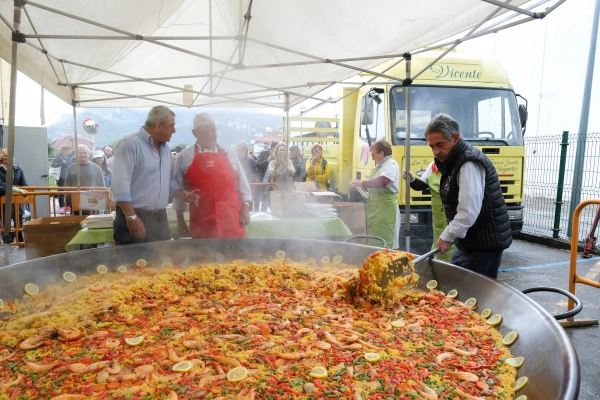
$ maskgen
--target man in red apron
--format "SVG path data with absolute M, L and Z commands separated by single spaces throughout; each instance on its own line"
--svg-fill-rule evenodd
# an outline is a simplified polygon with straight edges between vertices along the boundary
M 241 163 L 233 149 L 224 149 L 217 144 L 217 134 L 215 124 L 211 117 L 205 112 L 194 117 L 194 128 L 192 132 L 197 139 L 195 144 L 181 151 L 177 157 L 175 168 L 175 177 L 180 187 L 190 192 L 194 192 L 199 196 L 198 204 L 189 203 L 190 225 L 188 229 L 183 213 L 184 209 L 183 204 L 179 200 L 174 200 L 173 207 L 177 211 L 178 231 L 183 235 L 191 233 L 192 238 L 225 238 L 246 237 L 244 228 L 250 221 L 249 211 L 252 198 L 250 186 Z

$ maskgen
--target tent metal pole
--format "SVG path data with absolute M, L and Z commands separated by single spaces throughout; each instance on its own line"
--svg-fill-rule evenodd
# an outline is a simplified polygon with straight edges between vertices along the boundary
M 541 13 L 537 13 L 508 4 L 501 1 L 495 0 L 480 0 L 487 3 L 488 3 L 517 12 L 521 14 L 529 16 L 533 18 L 540 18 L 542 17 Z
M 75 90 L 73 87 L 71 91 L 72 95 L 72 104 L 73 116 L 74 130 L 73 130 L 75 145 L 76 158 L 77 158 L 76 162 L 76 166 L 77 186 L 79 192 L 81 190 L 80 177 L 80 169 L 78 149 L 79 144 L 78 143 L 77 123 L 76 110 Z
M 134 34 L 120 29 L 103 24 L 55 9 L 47 7 L 35 2 L 27 1 L 28 5 L 35 7 L 54 13 L 95 26 L 126 35 L 141 41 L 143 41 L 167 48 L 207 60 L 211 60 L 211 58 L 204 55 L 158 41 L 149 39 L 141 35 Z M 235 66 L 218 59 L 212 59 L 214 61 L 231 67 Z
M 597 42 L 600 14 L 600 0 L 596 0 L 594 10 L 586 74 L 579 125 L 575 158 L 575 166 L 573 176 L 573 181 L 571 193 L 569 219 L 567 236 L 571 237 L 572 233 L 573 217 L 576 208 L 581 201 L 581 196 L 583 181 L 583 176 L 585 172 L 585 160 L 588 131 L 588 126 L 591 98 Z
M 213 58 L 213 41 L 212 12 L 212 6 L 213 0 L 209 0 L 208 2 L 209 14 L 209 36 L 210 40 L 209 43 L 209 55 L 212 59 Z M 213 64 L 212 60 L 209 62 L 210 70 L 210 75 L 211 75 L 209 79 L 210 85 L 210 93 L 213 93 L 213 76 L 212 78 L 213 70 Z M 195 101 L 197 97 L 198 96 L 193 100 Z M 193 104 L 195 102 L 192 102 L 192 106 Z
M 0 19 L 6 24 L 9 29 L 13 32 L 15 31 L 13 27 L 7 19 L 0 13 Z
M 290 105 L 289 107 L 290 102 L 288 93 L 286 93 L 285 96 L 285 103 L 286 121 L 285 138 L 286 150 L 287 148 L 286 155 L 286 163 L 288 159 L 289 149 L 289 144 L 290 124 L 289 113 Z
M 44 35 L 35 33 L 37 34 L 29 34 L 25 35 L 25 39 L 44 39 L 77 40 L 100 40 L 123 41 L 141 40 L 134 36 L 96 36 L 84 35 L 80 36 L 70 35 L 50 35 L 48 34 Z M 187 40 L 195 41 L 208 40 L 240 40 L 238 35 L 233 36 L 175 36 L 171 37 L 163 36 L 144 36 L 144 39 L 147 39 L 151 41 L 168 40 L 180 40 L 178 41 Z
M 404 85 L 405 91 L 405 105 L 406 113 L 405 117 L 406 125 L 405 154 L 405 167 L 407 174 L 410 170 L 410 129 L 411 115 L 410 92 L 412 80 L 411 77 L 411 57 L 410 53 L 405 53 L 404 58 L 406 61 L 406 76 Z M 406 244 L 405 242 L 406 251 L 410 253 L 410 180 L 408 176 L 405 182 L 406 186 L 405 193 L 405 236 Z
M 251 13 L 253 2 L 253 0 L 250 0 L 249 3 L 246 13 L 247 14 L 244 14 L 245 25 L 245 29 L 243 41 L 240 50 L 241 54 L 240 61 L 240 65 L 243 65 L 243 63 L 247 41 L 249 26 L 252 17 Z
M 6 183 L 5 195 L 6 197 L 3 222 L 4 234 L 3 233 L 4 251 L 4 266 L 10 266 L 10 256 L 11 250 L 10 240 L 12 208 L 12 194 L 14 175 L 14 147 L 15 125 L 16 103 L 16 93 L 18 66 L 18 45 L 20 41 L 24 40 L 19 32 L 21 21 L 21 15 L 22 7 L 19 1 L 14 1 L 14 7 L 13 26 L 14 28 L 12 40 L 11 71 L 8 128 L 8 143 L 7 147 L 8 155 L 7 160 Z M 15 238 L 18 239 L 18 233 L 15 231 Z M 15 226 L 17 225 L 15 220 Z

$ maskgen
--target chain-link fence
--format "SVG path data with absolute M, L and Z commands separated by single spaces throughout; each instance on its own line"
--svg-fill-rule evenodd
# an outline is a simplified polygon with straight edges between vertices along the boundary
M 569 241 L 571 232 L 572 212 L 575 206 L 583 200 L 600 198 L 600 133 L 572 134 L 566 132 L 562 135 L 529 137 L 525 138 L 526 153 L 524 186 L 525 190 L 523 233 L 537 236 Z M 579 240 L 584 241 L 590 231 L 597 207 L 587 207 L 581 212 L 579 231 Z M 579 194 L 579 201 L 571 207 L 573 193 Z M 596 232 L 600 231 L 600 225 Z

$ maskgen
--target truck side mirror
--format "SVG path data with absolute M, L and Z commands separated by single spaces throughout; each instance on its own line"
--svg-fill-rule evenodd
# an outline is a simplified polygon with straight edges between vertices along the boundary
M 360 121 L 361 125 L 373 125 L 373 99 L 367 95 L 361 100 L 361 119 Z
M 522 104 L 519 104 L 518 108 L 518 112 L 520 119 L 521 123 L 521 127 L 523 128 L 527 125 L 526 124 L 528 117 L 528 112 L 526 106 Z

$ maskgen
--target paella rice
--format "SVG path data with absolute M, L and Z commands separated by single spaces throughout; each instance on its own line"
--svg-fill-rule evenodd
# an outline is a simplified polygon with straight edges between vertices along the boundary
M 407 254 L 380 252 L 365 261 L 358 278 L 354 267 L 340 263 L 296 262 L 282 258 L 251 264 L 242 261 L 154 270 L 150 261 L 145 267 L 127 266 L 129 271 L 78 277 L 76 281 L 46 288 L 38 296 L 6 303 L 10 313 L 0 321 L 0 399 L 250 399 L 335 398 L 358 399 L 511 399 L 517 370 L 503 361 L 512 356 L 498 331 L 487 325 L 475 311 L 437 291 L 424 292 L 407 287 L 418 279 Z M 392 301 L 382 302 L 385 296 L 374 285 L 387 261 L 405 258 L 408 275 L 393 284 Z

